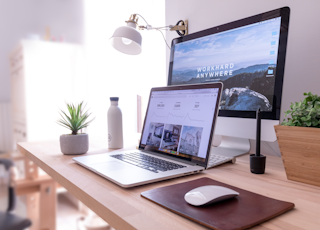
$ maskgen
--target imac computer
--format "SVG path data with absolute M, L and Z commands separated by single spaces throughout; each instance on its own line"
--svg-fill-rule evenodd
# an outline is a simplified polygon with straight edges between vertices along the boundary
M 168 80 L 168 85 L 178 85 L 217 82 L 223 82 L 223 91 L 221 99 L 219 115 L 214 133 L 222 136 L 222 142 L 218 147 L 212 148 L 213 153 L 233 157 L 250 152 L 250 144 L 249 139 L 256 139 L 256 110 L 260 108 L 262 117 L 261 130 L 261 140 L 271 142 L 277 141 L 273 125 L 279 124 L 284 70 L 287 42 L 290 9 L 286 7 L 278 9 L 201 31 L 181 37 L 172 40 Z

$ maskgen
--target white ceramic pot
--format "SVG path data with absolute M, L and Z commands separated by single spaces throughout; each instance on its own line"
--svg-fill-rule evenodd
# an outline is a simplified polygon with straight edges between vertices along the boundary
M 89 141 L 88 134 L 79 134 L 75 135 L 65 134 L 60 136 L 60 144 L 61 152 L 66 155 L 84 154 L 85 153 L 88 151 L 89 147 Z

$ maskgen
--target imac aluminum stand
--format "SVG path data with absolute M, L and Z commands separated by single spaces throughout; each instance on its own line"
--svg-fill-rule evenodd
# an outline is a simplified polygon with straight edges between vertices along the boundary
M 211 154 L 212 154 L 229 157 L 235 157 L 240 156 L 246 154 L 250 151 L 250 144 L 249 139 L 234 137 L 226 136 L 222 136 L 222 140 L 220 145 L 216 147 L 212 146 L 211 150 Z

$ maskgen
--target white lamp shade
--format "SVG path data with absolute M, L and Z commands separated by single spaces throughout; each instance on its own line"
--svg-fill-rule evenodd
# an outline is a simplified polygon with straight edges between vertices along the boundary
M 136 29 L 129 26 L 123 26 L 116 29 L 113 35 L 110 39 L 110 41 L 113 47 L 117 50 L 123 53 L 131 55 L 137 55 L 141 53 L 142 51 L 141 45 L 142 41 L 142 37 L 141 35 Z

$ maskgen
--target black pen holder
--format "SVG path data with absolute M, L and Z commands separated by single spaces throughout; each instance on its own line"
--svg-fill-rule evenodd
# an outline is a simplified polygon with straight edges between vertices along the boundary
M 251 154 L 250 157 L 250 168 L 252 173 L 257 174 L 264 174 L 265 170 L 266 160 L 266 156 L 263 155 L 257 156 L 255 154 Z

